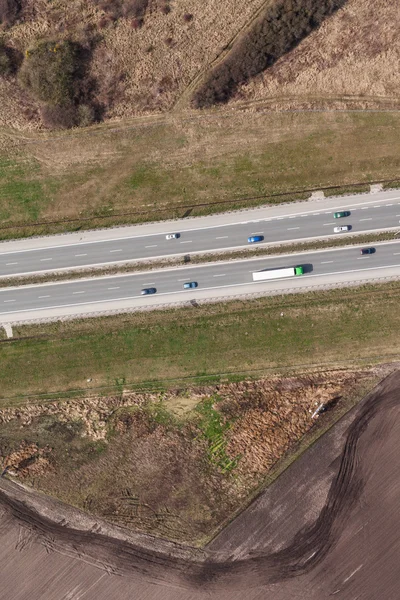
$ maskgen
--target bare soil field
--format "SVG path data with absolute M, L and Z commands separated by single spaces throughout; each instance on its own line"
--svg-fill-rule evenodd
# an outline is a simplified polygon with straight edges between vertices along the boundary
M 74 506 L 124 527 L 190 543 L 203 543 L 247 501 L 281 458 L 302 450 L 298 443 L 308 431 L 314 439 L 339 414 L 349 408 L 377 379 L 376 369 L 360 371 L 337 371 L 293 377 L 225 384 L 163 394 L 123 394 L 109 398 L 88 398 L 0 409 L 0 470 L 6 469 L 16 479 Z M 313 419 L 313 413 L 322 405 L 328 412 Z
M 324 108 L 354 108 L 399 107 L 400 76 L 399 70 L 393 66 L 400 62 L 400 42 L 398 34 L 399 16 L 398 4 L 389 0 L 349 0 L 343 7 L 306 38 L 293 50 L 280 59 L 271 67 L 240 88 L 231 106 L 245 102 L 255 109 L 263 105 L 273 109 Z
M 4 598 L 42 600 L 77 598 L 84 600 L 137 597 L 162 600 L 241 599 L 244 593 L 249 600 L 322 600 L 337 596 L 346 600 L 397 599 L 399 586 L 398 558 L 400 547 L 400 521 L 398 484 L 400 472 L 398 445 L 400 430 L 400 372 L 396 371 L 383 380 L 373 391 L 297 461 L 244 512 L 207 547 L 203 556 L 183 549 L 168 547 L 160 543 L 159 550 L 146 551 L 137 544 L 113 540 L 99 533 L 85 532 L 64 522 L 56 523 L 30 509 L 26 494 L 21 493 L 22 502 L 17 499 L 8 482 L 2 484 L 2 527 L 1 531 L 2 591 Z

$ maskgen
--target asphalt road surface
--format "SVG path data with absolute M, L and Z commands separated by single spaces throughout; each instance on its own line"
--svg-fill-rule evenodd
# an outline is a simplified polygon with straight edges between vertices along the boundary
M 71 309 L 93 312 L 99 304 L 105 310 L 114 310 L 119 307 L 119 302 L 124 301 L 127 307 L 140 307 L 215 297 L 217 292 L 224 294 L 234 291 L 236 295 L 258 291 L 266 294 L 283 286 L 295 286 L 299 289 L 317 286 L 322 282 L 352 281 L 360 277 L 367 279 L 373 276 L 400 275 L 400 241 L 375 244 L 375 254 L 363 256 L 358 246 L 253 259 L 249 260 L 231 261 L 186 267 L 182 267 L 114 276 L 84 279 L 66 282 L 7 288 L 0 290 L 0 316 L 4 322 L 10 321 L 10 317 L 36 312 L 36 319 L 46 315 L 54 309 L 61 309 L 57 316 L 70 314 Z M 263 282 L 252 282 L 252 272 L 260 270 L 303 265 L 305 275 Z M 141 296 L 141 290 L 145 288 L 157 288 L 155 295 Z M 183 284 L 192 281 L 198 282 L 198 288 L 183 290 Z
M 150 259 L 196 253 L 236 249 L 249 245 L 247 241 L 249 236 L 258 235 L 264 236 L 264 243 L 293 242 L 330 236 L 347 236 L 348 232 L 334 234 L 334 226 L 349 225 L 352 233 L 369 232 L 400 227 L 400 190 L 389 192 L 290 204 L 279 207 L 270 207 L 207 217 L 125 228 L 106 232 L 109 239 L 104 239 L 104 231 L 98 235 L 82 237 L 82 241 L 76 236 L 54 236 L 50 238 L 3 243 L 0 247 L 0 277 L 6 277 L 65 269 L 79 268 L 144 259 Z M 332 217 L 335 210 L 350 210 L 350 216 L 338 219 Z M 180 238 L 167 240 L 165 235 L 176 232 L 180 233 Z

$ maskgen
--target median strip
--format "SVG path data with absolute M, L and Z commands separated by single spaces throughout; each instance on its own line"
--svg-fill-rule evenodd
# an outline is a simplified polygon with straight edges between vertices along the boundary
M 335 239 L 323 240 L 293 244 L 284 244 L 268 247 L 262 246 L 230 251 L 217 251 L 213 253 L 189 255 L 181 257 L 171 257 L 163 259 L 124 263 L 118 265 L 84 268 L 71 271 L 56 271 L 40 274 L 17 277 L 0 278 L 0 288 L 3 288 L 44 283 L 78 280 L 86 278 L 110 275 L 114 275 L 156 270 L 163 268 L 195 265 L 241 259 L 248 259 L 266 256 L 277 256 L 281 254 L 293 254 L 304 251 L 333 249 L 341 247 L 356 245 L 369 245 L 385 241 L 398 240 L 397 232 L 390 231 L 377 234 L 359 235 L 348 236 Z

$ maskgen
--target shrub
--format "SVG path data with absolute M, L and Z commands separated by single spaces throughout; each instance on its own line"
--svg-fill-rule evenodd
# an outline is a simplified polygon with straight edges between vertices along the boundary
M 183 18 L 184 22 L 188 23 L 192 21 L 193 19 L 193 15 L 189 13 L 185 13 L 183 16 Z
M 69 105 L 56 105 L 56 106 L 45 104 L 40 108 L 40 115 L 44 126 L 50 129 L 68 129 L 77 125 L 77 111 L 75 106 L 71 104 Z
M 104 29 L 108 27 L 109 27 L 112 22 L 112 18 L 109 16 L 104 16 L 99 20 L 98 25 L 99 29 Z
M 6 50 L 5 46 L 0 42 L 0 76 L 5 76 L 10 74 L 11 70 L 11 62 Z
M 132 29 L 137 30 L 141 28 L 143 24 L 143 21 L 144 20 L 135 18 L 130 21 L 130 26 L 131 24 Z
M 22 57 L 21 53 L 17 50 L 11 47 L 7 46 L 0 40 L 0 76 L 7 76 L 14 75 L 19 68 L 22 62 Z
M 56 42 L 52 41 L 44 41 L 39 43 L 33 48 L 26 51 L 26 55 L 19 74 L 20 83 L 27 89 L 39 100 L 54 106 L 71 104 L 77 92 L 75 76 L 80 69 L 77 45 L 69 41 Z
M 67 40 L 62 42 L 50 41 L 42 41 L 27 51 L 19 75 L 19 81 L 38 101 L 42 102 L 41 115 L 44 125 L 50 128 L 68 128 L 76 126 L 87 126 L 94 122 L 100 110 L 93 98 L 94 94 L 97 92 L 95 83 L 88 75 L 88 66 L 91 56 L 91 49 Z
M 95 4 L 114 19 L 122 17 L 137 19 L 143 19 L 149 4 L 149 0 L 92 0 Z
M 41 106 L 40 113 L 44 126 L 50 129 L 68 129 L 74 127 L 86 127 L 92 124 L 96 121 L 96 110 L 90 105 L 84 104 L 76 105 L 72 104 L 68 105 L 58 105 L 54 106 L 48 104 Z
M 92 124 L 96 121 L 96 113 L 94 107 L 90 105 L 86 104 L 80 104 L 77 109 L 76 114 L 76 125 L 82 127 L 86 127 Z
M 202 108 L 218 103 L 226 102 L 236 90 L 239 84 L 246 82 L 249 78 L 260 73 L 300 42 L 313 29 L 319 26 L 324 19 L 344 4 L 347 0 L 277 0 L 275 4 L 268 7 L 264 13 L 255 23 L 251 31 L 238 40 L 223 62 L 213 69 L 204 82 L 195 92 L 192 98 L 193 105 L 197 108 Z
M 130 17 L 140 19 L 144 17 L 148 6 L 149 0 L 123 0 L 121 3 L 121 12 L 122 16 L 126 17 Z
M 0 23 L 8 26 L 12 26 L 14 24 L 18 17 L 22 8 L 20 0 L 0 0 Z

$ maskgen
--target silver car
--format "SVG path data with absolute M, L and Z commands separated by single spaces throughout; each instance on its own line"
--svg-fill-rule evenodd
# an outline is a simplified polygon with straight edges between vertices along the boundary
M 334 228 L 334 232 L 336 233 L 345 232 L 343 231 L 348 231 L 350 230 L 350 226 L 346 225 L 347 226 L 338 226 Z

